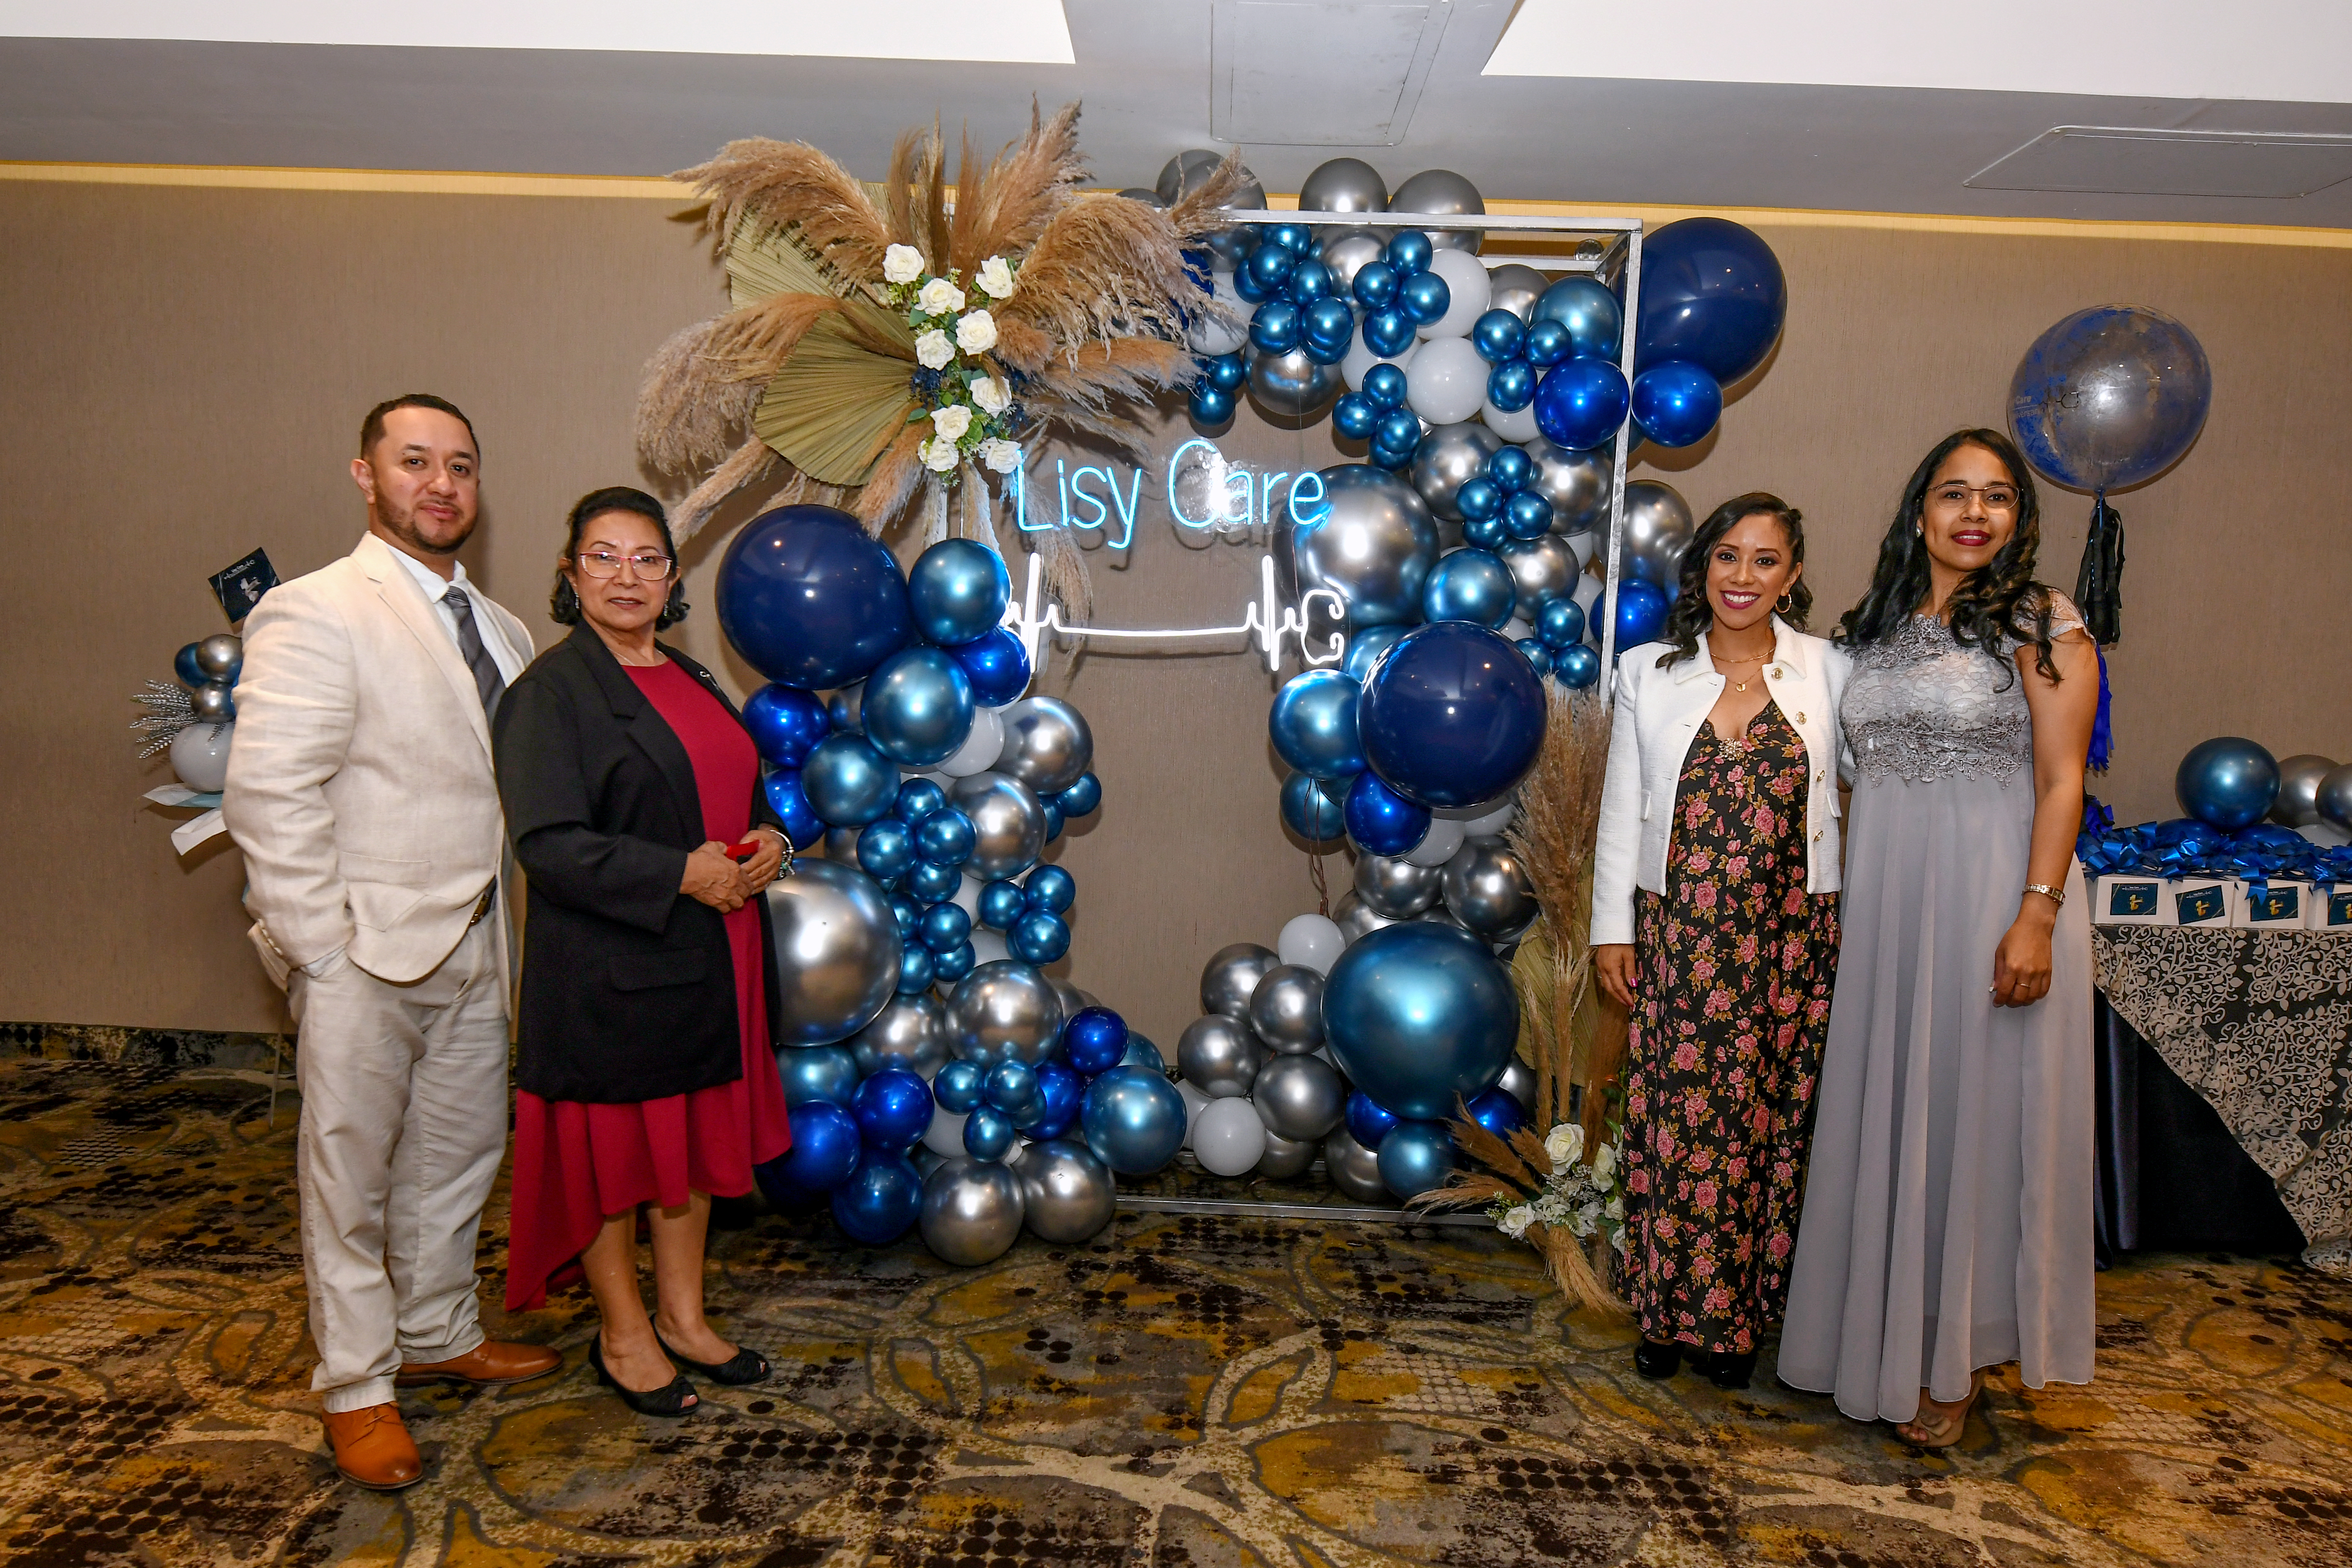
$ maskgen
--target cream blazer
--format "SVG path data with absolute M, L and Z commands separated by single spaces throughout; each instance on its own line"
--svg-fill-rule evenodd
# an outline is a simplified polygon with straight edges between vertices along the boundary
M 1698 729 L 1726 688 L 1726 679 L 1713 668 L 1704 632 L 1696 657 L 1658 668 L 1657 660 L 1672 645 L 1653 642 L 1622 652 L 1617 671 L 1611 744 L 1598 826 L 1590 940 L 1594 945 L 1633 942 L 1635 888 L 1662 894 L 1680 773 Z M 1768 690 L 1805 744 L 1809 773 L 1805 826 L 1808 893 L 1835 892 L 1842 887 L 1837 795 L 1840 736 L 1838 709 L 1851 665 L 1850 657 L 1827 640 L 1798 632 L 1774 616 L 1775 651 L 1762 670 Z
M 462 940 L 486 885 L 503 878 L 505 835 L 485 715 L 473 677 L 433 605 L 385 542 L 369 533 L 346 558 L 271 590 L 247 619 L 223 813 L 246 861 L 254 944 L 275 979 L 343 948 L 362 971 L 401 984 L 427 975 Z M 533 644 L 521 622 L 475 588 L 472 600 L 527 660 Z M 502 977 L 508 971 L 507 920 L 495 923 Z

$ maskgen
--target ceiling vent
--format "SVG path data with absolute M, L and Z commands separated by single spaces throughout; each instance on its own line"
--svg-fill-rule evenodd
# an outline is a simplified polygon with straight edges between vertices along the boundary
M 1344 3 L 1295 3 L 1291 0 L 1214 0 L 1212 27 L 1212 130 L 1216 139 L 1229 142 L 1286 145 L 1395 145 L 1406 132 L 1451 10 L 1450 4 L 1348 0 Z
M 2068 193 L 2218 196 L 2284 199 L 2302 196 L 2352 178 L 2352 135 L 2063 126 L 2052 129 L 1970 177 L 1964 184 L 1976 188 Z

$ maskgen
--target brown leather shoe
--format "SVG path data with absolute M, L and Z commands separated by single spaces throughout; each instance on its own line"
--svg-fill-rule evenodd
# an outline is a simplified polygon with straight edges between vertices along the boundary
M 394 1404 L 386 1403 L 341 1413 L 327 1412 L 322 1416 L 337 1468 L 344 1478 L 360 1486 L 377 1490 L 396 1490 L 416 1483 L 424 1475 L 420 1455 Z
M 562 1358 L 555 1351 L 515 1342 L 486 1339 L 473 1350 L 459 1357 L 431 1363 L 404 1363 L 394 1380 L 399 1386 L 412 1386 L 440 1382 L 465 1382 L 478 1387 L 508 1384 L 531 1380 L 558 1370 Z

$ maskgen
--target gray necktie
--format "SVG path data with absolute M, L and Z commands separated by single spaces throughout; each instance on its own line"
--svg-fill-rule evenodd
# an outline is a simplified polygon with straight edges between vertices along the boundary
M 452 584 L 442 597 L 454 614 L 460 649 L 473 675 L 487 717 L 494 717 L 498 702 L 506 686 L 497 664 L 486 648 L 478 630 L 469 598 L 462 589 Z

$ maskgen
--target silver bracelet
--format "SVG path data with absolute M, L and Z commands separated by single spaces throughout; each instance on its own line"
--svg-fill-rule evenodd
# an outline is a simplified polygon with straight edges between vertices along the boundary
M 2021 890 L 2026 893 L 2039 893 L 2048 898 L 2062 908 L 2065 899 L 2065 892 L 2063 887 L 2054 887 L 2040 884 L 2028 884 Z

